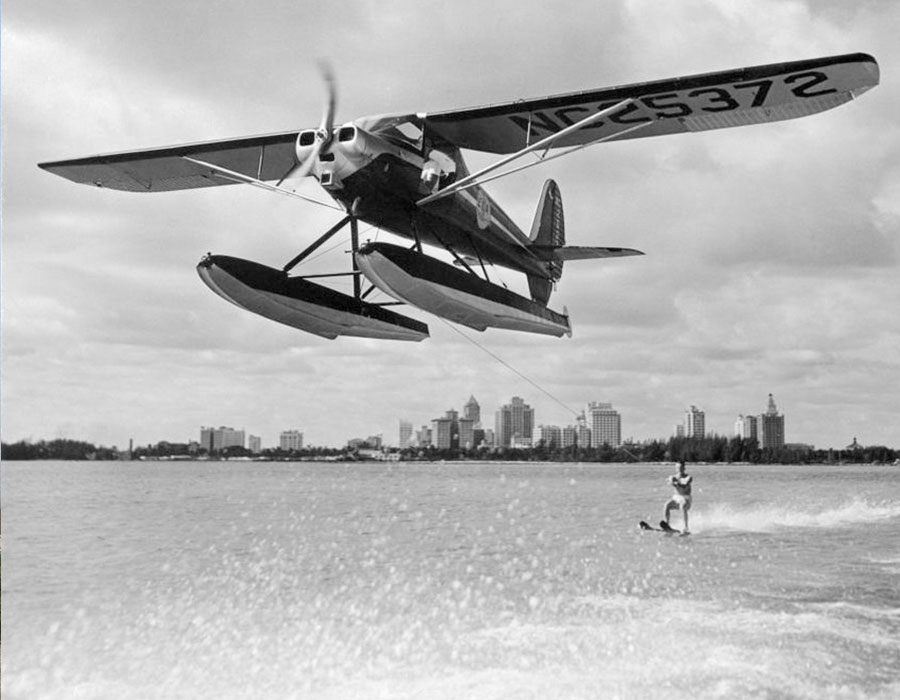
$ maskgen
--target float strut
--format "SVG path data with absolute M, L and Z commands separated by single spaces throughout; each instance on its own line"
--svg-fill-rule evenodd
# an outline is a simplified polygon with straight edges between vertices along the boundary
M 348 215 L 339 222 L 289 262 L 283 268 L 283 272 L 287 273 L 335 234 L 350 221 L 355 236 L 356 224 L 355 217 Z M 354 271 L 356 268 L 354 261 Z M 354 253 L 356 248 L 354 244 Z
M 357 263 L 356 255 L 359 249 L 358 225 L 356 216 L 349 216 L 351 232 L 352 264 L 352 269 L 354 273 L 358 273 L 359 269 Z M 354 274 L 353 280 L 354 296 L 357 300 L 361 298 L 361 286 L 359 274 Z

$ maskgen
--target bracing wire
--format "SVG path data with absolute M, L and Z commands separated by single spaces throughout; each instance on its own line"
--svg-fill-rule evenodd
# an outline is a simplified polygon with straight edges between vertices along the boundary
M 527 382 L 577 418 L 580 414 L 556 396 L 507 362 L 495 353 L 465 333 L 455 325 L 445 319 L 438 317 L 442 322 L 460 335 L 518 376 Z
M 311 262 L 323 256 L 341 246 L 345 246 L 350 243 L 350 238 L 346 237 L 338 241 L 331 246 L 309 257 L 305 262 Z

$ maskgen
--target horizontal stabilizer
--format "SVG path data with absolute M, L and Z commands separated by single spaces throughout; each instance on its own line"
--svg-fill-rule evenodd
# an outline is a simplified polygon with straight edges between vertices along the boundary
M 630 248 L 612 247 L 565 246 L 532 246 L 528 249 L 544 260 L 566 261 L 644 255 L 642 251 Z

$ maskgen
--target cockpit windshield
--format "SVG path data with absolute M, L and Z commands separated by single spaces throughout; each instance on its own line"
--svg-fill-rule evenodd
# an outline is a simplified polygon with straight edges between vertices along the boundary
M 390 115 L 366 118 L 357 122 L 364 129 L 383 138 L 388 141 L 421 155 L 424 142 L 424 125 L 422 119 L 413 113 L 404 115 Z

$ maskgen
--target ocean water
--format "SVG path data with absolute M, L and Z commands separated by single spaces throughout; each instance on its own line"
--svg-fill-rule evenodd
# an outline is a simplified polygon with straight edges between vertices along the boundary
M 659 521 L 672 465 L 144 463 L 7 463 L 2 464 L 2 695 L 6 700 L 259 698 L 266 699 L 785 698 L 900 699 L 900 469 L 893 467 L 824 466 L 808 467 L 688 466 L 696 481 L 690 538 L 639 531 L 638 520 Z

